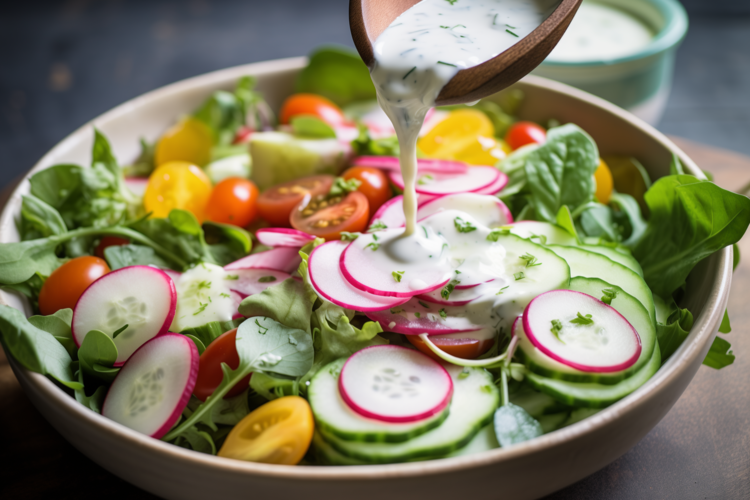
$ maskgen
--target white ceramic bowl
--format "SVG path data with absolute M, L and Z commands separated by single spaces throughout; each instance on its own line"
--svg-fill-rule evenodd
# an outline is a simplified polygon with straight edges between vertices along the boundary
M 730 247 L 705 260 L 690 276 L 685 303 L 695 315 L 695 323 L 687 340 L 652 379 L 633 394 L 584 421 L 520 445 L 465 457 L 407 464 L 345 467 L 274 466 L 236 461 L 193 452 L 146 437 L 86 409 L 44 376 L 29 372 L 10 359 L 15 374 L 34 405 L 65 438 L 94 461 L 125 480 L 163 497 L 176 499 L 235 498 L 349 498 L 366 499 L 461 498 L 536 498 L 564 487 L 607 465 L 630 449 L 663 418 L 688 385 L 705 356 L 721 320 L 731 286 L 732 256 Z M 62 162 L 89 164 L 93 124 L 111 139 L 117 156 L 122 162 L 136 157 L 139 136 L 155 139 L 177 117 L 192 110 L 213 90 L 232 87 L 240 76 L 250 74 L 258 77 L 258 87 L 275 108 L 292 92 L 294 77 L 305 62 L 303 57 L 241 66 L 189 79 L 143 95 L 112 110 L 74 132 L 45 155 L 31 172 Z M 579 124 L 593 136 L 603 153 L 626 153 L 638 157 L 654 177 L 667 174 L 672 152 L 678 155 L 688 170 L 702 176 L 695 164 L 667 138 L 648 125 L 611 104 L 573 88 L 537 77 L 530 77 L 516 85 L 528 96 L 519 114 L 522 118 L 544 122 L 551 117 Z M 29 190 L 25 181 L 14 193 L 0 220 L 0 242 L 18 241 L 14 220 L 20 210 L 20 196 Z M 0 301 L 30 312 L 20 298 L 0 291 Z

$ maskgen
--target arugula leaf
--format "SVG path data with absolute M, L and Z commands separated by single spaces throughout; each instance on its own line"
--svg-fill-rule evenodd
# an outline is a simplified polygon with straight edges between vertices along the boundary
M 172 268 L 171 264 L 157 254 L 152 248 L 140 245 L 127 244 L 127 245 L 112 246 L 104 248 L 104 256 L 111 270 L 115 270 L 125 267 L 137 265 L 149 265 L 161 268 Z
M 591 200 L 595 190 L 593 175 L 599 163 L 598 149 L 592 138 L 579 127 L 573 124 L 568 124 L 548 130 L 546 142 L 526 155 L 524 168 L 527 179 L 527 186 L 531 194 L 530 202 L 540 220 L 555 223 L 557 214 L 561 206 L 566 205 L 573 209 Z
M 71 326 L 73 313 L 72 309 L 67 308 L 59 310 L 52 315 L 44 316 L 39 315 L 29 317 L 27 321 L 37 328 L 51 334 L 66 350 L 72 359 L 76 361 L 78 348 L 73 340 Z
M 336 138 L 336 133 L 332 127 L 322 120 L 312 115 L 298 115 L 291 118 L 290 122 L 294 135 L 305 138 L 317 139 Z
M 105 333 L 98 330 L 91 330 L 85 336 L 78 353 L 78 357 L 81 369 L 85 374 L 101 380 L 107 383 L 111 383 L 119 372 L 120 368 L 115 368 L 114 364 L 117 358 L 118 351 L 112 339 Z
M 75 390 L 82 388 L 82 384 L 75 380 L 71 366 L 72 360 L 68 352 L 50 333 L 38 328 L 29 322 L 22 312 L 5 305 L 0 305 L 0 342 L 7 353 L 13 356 L 16 361 L 29 370 L 51 377 L 67 387 Z
M 280 283 L 267 288 L 260 293 L 246 297 L 239 306 L 239 313 L 246 317 L 266 316 L 275 320 L 284 325 L 310 333 L 310 322 L 313 305 L 318 297 L 309 286 L 296 280 L 290 278 Z
M 730 365 L 734 363 L 735 357 L 729 342 L 722 338 L 717 336 L 714 340 L 705 359 L 704 359 L 703 364 L 718 370 Z
M 321 95 L 333 101 L 339 106 L 343 106 L 350 102 L 377 98 L 368 69 L 356 52 L 348 48 L 336 46 L 327 46 L 316 49 L 309 57 L 309 63 L 298 75 L 295 85 L 295 92 L 303 92 Z
M 651 213 L 647 229 L 641 240 L 633 249 L 633 255 L 642 266 L 645 280 L 655 294 L 668 297 L 683 284 L 688 274 L 699 261 L 726 246 L 736 243 L 742 237 L 750 223 L 750 199 L 722 189 L 709 181 L 701 181 L 692 176 L 679 175 L 660 178 L 646 194 L 645 198 Z
M 496 410 L 494 417 L 494 426 L 495 434 L 499 443 L 503 448 L 541 436 L 543 433 L 542 428 L 540 423 L 530 415 L 521 407 L 509 402 Z
M 268 401 L 290 395 L 299 395 L 299 380 L 295 378 L 283 378 L 262 373 L 254 373 L 250 380 L 250 389 Z
M 212 407 L 211 414 L 211 419 L 213 423 L 217 424 L 234 426 L 249 413 L 249 409 L 246 390 L 244 392 L 231 398 L 223 398 Z M 203 402 L 196 397 L 192 396 L 183 414 L 189 417 Z M 253 378 L 259 375 L 266 376 L 265 374 L 258 372 L 257 374 L 253 374 Z

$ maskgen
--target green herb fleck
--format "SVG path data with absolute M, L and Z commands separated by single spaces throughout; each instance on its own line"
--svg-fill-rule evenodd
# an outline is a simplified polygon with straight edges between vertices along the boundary
M 226 280 L 238 280 L 239 278 L 239 276 L 237 275 L 227 275 L 223 278 Z
M 500 237 L 501 236 L 510 234 L 510 229 L 501 227 L 494 229 L 487 235 L 486 240 L 493 242 L 497 242 Z
M 396 306 L 398 307 L 394 307 L 389 310 L 391 314 L 396 314 L 400 313 L 404 311 L 402 307 Z
M 550 331 L 551 331 L 558 341 L 565 343 L 560 339 L 559 334 L 563 327 L 563 326 L 560 320 L 554 319 L 555 320 L 551 320 L 552 327 Z
M 480 388 L 483 392 L 488 393 L 492 393 L 492 387 L 489 385 L 484 385 Z
M 207 303 L 201 303 L 199 302 L 200 307 L 199 308 L 194 314 L 193 312 L 193 316 L 195 316 L 201 313 L 206 309 L 209 304 Z
M 354 233 L 343 231 L 341 233 L 341 241 L 345 241 L 348 242 L 356 240 L 360 235 L 360 233 L 356 232 Z
M 466 378 L 470 375 L 470 371 L 466 368 L 465 368 L 459 373 L 458 378 L 460 380 L 462 380 Z
M 406 73 L 402 78 L 404 80 L 413 72 L 416 70 L 416 66 L 415 66 Z
M 457 270 L 454 271 L 456 275 L 461 274 L 461 271 Z
M 493 26 L 496 25 L 497 18 L 499 14 L 495 14 L 494 18 L 493 16 L 493 20 L 492 24 Z
M 542 264 L 541 263 L 537 261 L 537 258 L 527 252 L 523 255 L 518 258 L 526 262 L 525 268 L 537 266 Z
M 431 174 L 425 174 L 421 176 L 420 176 L 416 183 L 419 185 L 423 185 L 427 184 L 431 181 L 435 179 L 434 178 Z
M 264 276 L 260 278 L 259 278 L 258 282 L 263 283 L 273 282 L 276 281 L 277 278 L 274 276 Z
M 422 318 L 421 317 L 421 313 L 419 312 L 414 312 L 415 317 L 418 319 Z
M 519 273 L 514 273 L 514 277 L 516 281 L 526 278 L 524 272 L 517 272 Z
M 423 230 L 426 238 L 429 238 L 428 232 L 425 226 L 420 226 Z
M 406 271 L 393 271 L 391 274 L 396 282 L 401 282 L 403 276 L 405 272 Z
M 443 287 L 440 293 L 442 298 L 446 300 L 448 300 L 456 285 L 460 284 L 460 281 L 453 279 L 455 280 L 452 280 L 447 284 Z
M 221 293 L 220 296 L 226 298 L 230 298 L 230 295 L 225 293 Z
M 447 319 L 447 314 L 444 308 L 439 310 L 439 314 L 442 319 Z
M 374 251 L 378 250 L 380 244 L 373 242 L 372 242 L 368 244 L 363 248 L 370 248 Z
M 465 221 L 460 217 L 456 217 L 454 220 L 454 224 L 457 230 L 461 233 L 466 233 L 474 231 L 477 229 L 471 222 Z
M 497 295 L 501 295 L 505 289 L 509 288 L 509 286 L 506 286 L 502 288 L 495 294 Z
M 209 289 L 211 286 L 211 282 L 208 282 L 204 280 L 204 281 L 199 282 L 197 285 L 197 289 L 199 290 L 205 288 L 205 289 Z
M 601 301 L 608 305 L 611 305 L 612 300 L 615 299 L 618 293 L 615 289 L 610 288 L 608 289 L 604 289 L 602 290 L 603 296 L 601 297 Z
M 508 29 L 505 30 L 505 31 L 510 34 L 516 37 L 518 37 L 520 36 L 514 33 Z
M 589 325 L 594 323 L 593 319 L 591 314 L 587 314 L 584 316 L 579 312 L 578 311 L 577 315 L 578 316 L 569 322 L 571 323 L 581 325 Z
M 130 325 L 126 324 L 125 324 L 114 332 L 113 331 L 112 338 L 114 339 L 120 334 L 125 331 L 128 327 Z
M 418 300 L 418 303 L 423 307 L 428 310 L 430 309 L 429 305 L 424 302 L 420 300 Z
M 361 184 L 361 181 L 355 178 L 347 180 L 341 177 L 337 177 L 334 182 L 328 194 L 330 196 L 341 196 L 351 192 L 356 191 Z
M 437 64 L 440 64 L 453 67 L 457 67 L 457 65 L 441 61 L 437 61 Z
M 374 221 L 372 225 L 368 228 L 368 233 L 372 233 L 381 230 L 387 229 L 387 225 L 386 225 L 379 219 L 375 221 Z
M 446 0 L 450 5 L 454 5 L 458 0 Z
M 512 26 L 508 24 L 505 24 L 506 27 L 513 29 L 517 29 L 517 28 Z
M 264 335 L 267 333 L 268 329 L 269 328 L 263 327 L 259 322 L 257 318 L 255 321 L 255 323 L 259 328 L 259 334 Z

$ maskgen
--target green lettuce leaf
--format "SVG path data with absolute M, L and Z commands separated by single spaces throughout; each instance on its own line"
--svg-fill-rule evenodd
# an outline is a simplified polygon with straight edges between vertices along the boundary
M 316 49 L 309 57 L 309 63 L 298 75 L 295 85 L 295 91 L 321 95 L 329 99 L 338 105 L 343 106 L 350 102 L 376 98 L 375 89 L 366 66 L 358 54 L 349 48 L 336 46 L 327 46 Z
M 729 342 L 722 338 L 717 336 L 714 340 L 710 349 L 706 357 L 703 362 L 703 364 L 718 370 L 730 365 L 734 363 L 735 357 Z
M 72 337 L 72 331 L 71 326 L 73 313 L 72 309 L 60 309 L 52 315 L 44 316 L 39 315 L 29 317 L 28 320 L 32 325 L 39 329 L 50 333 L 67 351 L 73 360 L 77 360 L 77 353 L 78 349 Z
M 239 306 L 239 313 L 246 317 L 263 316 L 271 318 L 288 327 L 299 329 L 311 334 L 310 322 L 313 306 L 317 297 L 310 287 L 300 281 L 290 278 L 280 283 L 267 288 L 260 293 L 246 297 Z

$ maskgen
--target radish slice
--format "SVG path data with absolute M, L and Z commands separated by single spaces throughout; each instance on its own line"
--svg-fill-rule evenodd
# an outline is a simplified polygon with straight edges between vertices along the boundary
M 372 217 L 370 221 L 370 226 L 378 220 L 388 228 L 405 227 L 405 220 L 403 208 L 403 196 L 399 195 L 384 203 Z M 418 207 L 436 198 L 430 195 L 417 195 Z
M 464 162 L 451 160 L 433 159 L 417 159 L 417 168 L 419 172 L 428 172 L 446 174 L 454 174 L 458 175 L 467 173 L 469 166 Z M 379 168 L 393 172 L 400 172 L 400 163 L 399 158 L 388 156 L 361 156 L 354 159 L 353 164 L 358 166 L 362 166 Z
M 496 195 L 508 184 L 509 180 L 508 176 L 504 173 L 500 171 L 500 176 L 496 182 L 490 186 L 489 186 L 477 192 L 481 194 Z
M 348 243 L 337 241 L 331 241 L 317 247 L 310 254 L 308 262 L 308 269 L 311 283 L 317 294 L 335 304 L 345 308 L 364 312 L 384 310 L 405 303 L 409 298 L 387 297 L 374 295 L 355 288 L 345 279 L 341 271 L 339 262 L 340 258 Z
M 425 419 L 442 412 L 450 402 L 453 391 L 453 382 L 447 371 L 437 362 L 418 351 L 398 346 L 386 345 L 377 345 L 360 350 L 353 354 L 342 367 L 339 378 L 339 390 L 343 400 L 357 413 L 365 417 L 392 423 L 400 423 L 413 422 Z
M 478 192 L 495 184 L 501 176 L 501 172 L 494 167 L 486 166 L 475 166 L 468 169 L 467 173 L 460 175 L 452 174 L 436 173 L 422 174 L 417 181 L 416 192 L 420 194 L 436 195 L 436 196 L 469 192 Z M 389 177 L 392 183 L 402 190 L 404 189 L 404 182 L 400 172 L 389 172 Z
M 148 184 L 149 178 L 145 177 L 129 177 L 124 179 L 125 185 L 129 191 L 136 195 L 141 197 L 144 195 L 146 188 Z
M 424 333 L 435 335 L 476 332 L 483 333 L 493 329 L 483 325 L 474 323 L 466 315 L 466 307 L 450 307 L 430 303 L 414 298 L 404 304 L 384 311 L 370 312 L 366 313 L 367 317 L 379 323 L 384 330 L 407 335 L 416 335 Z
M 242 269 L 252 269 L 256 268 L 271 269 L 288 273 L 292 273 L 297 270 L 301 261 L 301 257 L 299 255 L 298 248 L 288 247 L 278 247 L 270 250 L 249 255 L 229 264 L 224 267 L 225 271 L 230 271 Z
M 101 331 L 110 336 L 127 324 L 129 326 L 113 339 L 119 353 L 114 366 L 121 366 L 141 345 L 158 335 L 167 331 L 175 315 L 176 301 L 176 291 L 174 282 L 164 271 L 148 266 L 129 266 L 108 273 L 93 282 L 82 294 L 75 306 L 72 322 L 72 332 L 74 340 L 79 348 L 88 332 L 95 329 Z
M 274 247 L 289 247 L 300 248 L 315 239 L 315 237 L 304 232 L 293 229 L 285 228 L 267 228 L 257 230 L 255 235 L 259 242 L 264 245 Z
M 230 290 L 239 294 L 242 298 L 259 293 L 269 287 L 277 284 L 291 277 L 288 273 L 271 269 L 254 268 L 252 269 L 242 269 L 230 271 L 227 277 Z
M 419 206 L 417 213 L 417 219 L 421 221 L 429 216 L 442 211 L 451 209 L 458 210 L 470 215 L 479 223 L 490 228 L 502 226 L 513 222 L 512 214 L 506 205 L 494 196 L 471 193 L 462 193 L 442 196 L 425 202 Z
M 102 409 L 102 415 L 129 428 L 157 439 L 165 435 L 180 417 L 191 396 L 197 379 L 199 364 L 199 354 L 195 345 L 188 337 L 173 333 L 166 333 L 148 341 L 131 356 L 115 378 L 106 396 Z
M 601 373 L 615 372 L 627 369 L 637 361 L 642 349 L 640 337 L 631 324 L 614 308 L 587 294 L 568 290 L 555 290 L 538 295 L 527 306 L 523 315 L 523 327 L 525 335 L 535 347 L 554 360 L 581 371 Z M 553 332 L 555 321 L 560 328 Z
M 416 296 L 416 298 L 425 302 L 448 306 L 462 306 L 468 304 L 477 299 L 489 293 L 496 294 L 498 287 L 493 279 L 486 283 L 468 286 L 462 288 L 456 287 L 453 292 L 449 295 L 449 299 L 443 299 L 440 289 L 424 294 Z
M 172 279 L 174 283 L 178 283 L 177 282 L 182 274 L 182 273 L 169 269 L 162 269 L 162 271 L 166 274 Z
M 233 313 L 232 320 L 245 317 L 238 311 L 239 306 L 244 298 L 241 294 L 230 289 L 230 295 L 232 302 Z
M 447 255 L 443 250 L 443 240 L 414 237 L 402 238 L 403 230 L 397 229 L 381 231 L 375 234 L 363 234 L 349 244 L 341 255 L 340 266 L 344 276 L 348 282 L 358 289 L 377 295 L 393 297 L 409 297 L 423 293 L 427 293 L 446 284 L 453 272 L 449 267 Z M 409 261 L 405 262 L 398 256 L 409 256 Z M 394 273 L 402 273 L 398 279 Z

